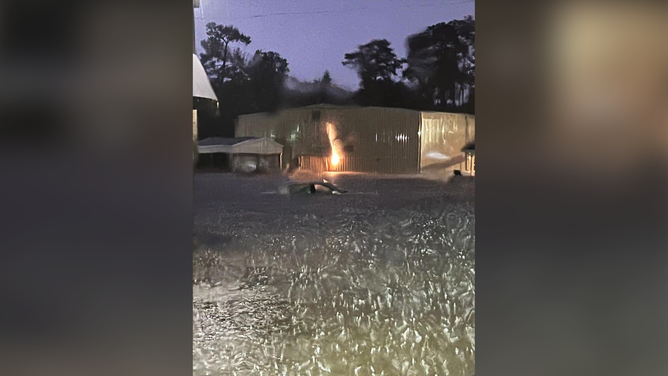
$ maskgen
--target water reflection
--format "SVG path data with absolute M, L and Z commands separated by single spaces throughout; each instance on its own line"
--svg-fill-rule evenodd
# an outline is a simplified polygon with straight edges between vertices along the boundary
M 196 183 L 196 238 L 215 232 L 229 240 L 218 245 L 198 242 L 194 256 L 194 375 L 474 375 L 475 332 L 475 221 L 472 196 L 457 195 L 440 182 L 410 179 L 373 179 L 357 176 L 336 176 L 336 184 L 353 192 L 377 192 L 373 195 L 323 196 L 297 200 L 284 195 L 260 195 L 280 183 L 276 178 L 239 178 L 232 175 L 198 175 Z

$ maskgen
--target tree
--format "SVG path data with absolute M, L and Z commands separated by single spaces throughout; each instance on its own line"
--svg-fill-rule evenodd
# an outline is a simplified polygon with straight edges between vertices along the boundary
M 229 77 L 233 74 L 238 73 L 238 66 L 233 66 L 229 69 L 228 64 L 233 57 L 234 52 L 229 51 L 232 43 L 240 43 L 246 46 L 251 43 L 251 38 L 243 34 L 234 26 L 218 25 L 213 22 L 206 24 L 206 29 L 207 39 L 203 40 L 201 44 L 205 51 L 201 56 L 202 63 L 211 79 L 216 83 L 221 84 Z M 235 52 L 239 53 L 238 48 Z
M 389 100 L 387 96 L 397 91 L 393 77 L 397 76 L 399 71 L 402 67 L 404 61 L 398 58 L 390 45 L 389 41 L 383 39 L 381 40 L 373 40 L 367 44 L 358 46 L 357 51 L 345 54 L 342 64 L 356 70 L 361 81 L 360 89 L 356 96 L 357 102 L 363 105 L 389 105 L 387 101 L 394 102 L 394 100 Z
M 257 50 L 250 58 L 240 47 L 250 44 L 251 38 L 243 34 L 235 27 L 208 23 L 207 28 L 207 38 L 200 43 L 206 51 L 201 54 L 201 60 L 211 80 L 221 104 L 220 108 L 209 108 L 200 112 L 201 128 L 203 136 L 232 136 L 234 132 L 234 120 L 240 115 L 250 113 L 275 110 L 282 103 L 282 94 L 285 80 L 289 71 L 287 59 L 282 58 L 277 52 Z
M 459 92 L 459 102 L 461 107 L 466 101 L 471 101 L 475 86 L 475 21 L 472 16 L 467 16 L 462 20 L 453 20 L 450 23 L 455 29 L 460 40 L 465 46 L 461 54 L 458 55 L 459 61 L 459 69 L 460 73 L 458 77 L 458 82 L 461 89 Z
M 407 38 L 407 66 L 403 76 L 417 86 L 420 99 L 425 105 L 439 109 L 444 109 L 454 106 L 464 106 L 475 84 L 475 21 L 470 15 L 463 20 L 455 20 L 448 23 L 440 23 L 429 27 L 424 31 Z
M 318 86 L 317 92 L 315 95 L 313 104 L 318 104 L 327 103 L 331 102 L 330 94 L 329 94 L 332 89 L 332 80 L 329 71 L 325 70 L 324 74 L 320 80 L 316 80 L 315 82 Z
M 342 64 L 356 70 L 361 80 L 361 87 L 368 90 L 374 83 L 392 81 L 392 77 L 397 76 L 397 71 L 401 69 L 402 65 L 402 61 L 398 58 L 390 46 L 390 42 L 384 39 L 379 40 L 373 40 L 367 44 L 358 46 L 358 51 L 344 54 L 344 60 Z
M 264 52 L 258 49 L 248 65 L 247 70 L 251 85 L 255 103 L 257 104 L 259 111 L 272 111 L 276 109 L 281 102 L 281 97 L 285 80 L 289 71 L 287 60 L 281 57 L 278 53 L 272 51 Z
M 307 106 L 319 104 L 344 105 L 353 105 L 354 101 L 352 99 L 353 93 L 336 85 L 326 70 L 322 78 L 311 81 L 300 81 L 293 77 L 289 77 L 284 84 L 283 99 L 283 106 L 290 108 Z
M 321 86 L 326 87 L 328 87 L 332 85 L 332 80 L 330 74 L 328 70 L 325 70 L 323 76 L 320 81 Z

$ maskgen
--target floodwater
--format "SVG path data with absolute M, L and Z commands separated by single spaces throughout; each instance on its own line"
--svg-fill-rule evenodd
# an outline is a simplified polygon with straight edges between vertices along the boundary
M 468 182 L 456 184 L 413 177 L 385 177 L 357 174 L 334 174 L 326 176 L 327 180 L 350 192 L 342 195 L 319 195 L 291 196 L 283 194 L 288 178 L 283 176 L 249 176 L 215 173 L 195 175 L 193 346 L 193 375 L 475 375 L 475 225 L 473 184 Z

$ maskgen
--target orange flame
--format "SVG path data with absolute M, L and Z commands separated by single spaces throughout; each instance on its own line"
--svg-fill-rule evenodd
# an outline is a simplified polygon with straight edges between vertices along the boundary
M 331 162 L 333 166 L 337 166 L 339 164 L 340 160 L 339 154 L 334 151 L 332 154 L 331 158 Z
M 332 123 L 327 123 L 327 133 L 329 140 L 332 152 L 331 159 L 330 157 L 331 165 L 335 167 L 336 166 L 340 163 L 340 156 L 334 141 L 335 141 L 336 137 L 336 131 Z

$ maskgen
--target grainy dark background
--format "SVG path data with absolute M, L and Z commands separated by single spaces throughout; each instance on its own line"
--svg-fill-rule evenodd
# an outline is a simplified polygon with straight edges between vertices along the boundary
M 111 1 L 89 2 L 55 1 L 4 1 L 0 6 L 0 151 L 0 251 L 0 297 L 3 307 L 0 317 L 0 373 L 16 375 L 50 374 L 55 375 L 182 375 L 191 373 L 192 177 L 191 111 L 192 7 L 191 0 L 177 2 Z

